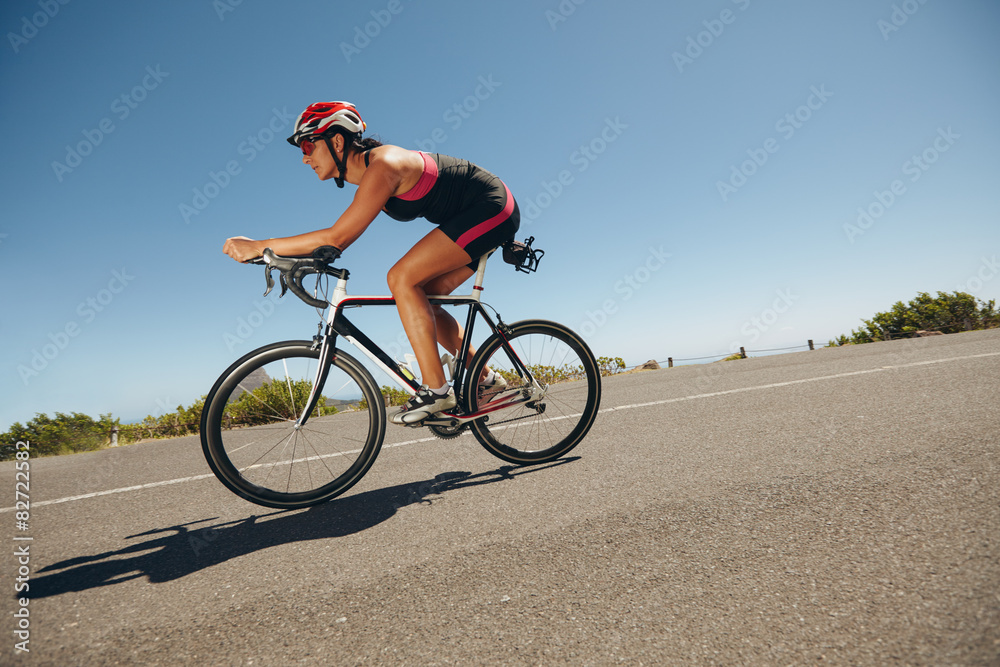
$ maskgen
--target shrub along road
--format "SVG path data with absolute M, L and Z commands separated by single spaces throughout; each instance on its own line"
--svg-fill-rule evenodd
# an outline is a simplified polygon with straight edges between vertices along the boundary
M 367 477 L 344 497 L 305 511 L 276 512 L 241 501 L 210 476 L 196 437 L 157 442 L 31 462 L 30 530 L 17 532 L 12 506 L 0 511 L 10 536 L 30 536 L 30 653 L 14 655 L 16 598 L 9 587 L 1 611 L 4 664 L 528 664 L 551 662 L 657 664 L 998 664 L 1000 651 L 1000 331 L 984 331 L 645 372 L 605 379 L 602 413 L 587 439 L 563 461 L 531 468 L 513 468 L 489 456 L 470 436 L 440 442 L 425 431 L 391 427 L 384 451 Z M 13 501 L 14 461 L 0 464 Z M 16 558 L 7 558 L 4 582 L 17 576 Z

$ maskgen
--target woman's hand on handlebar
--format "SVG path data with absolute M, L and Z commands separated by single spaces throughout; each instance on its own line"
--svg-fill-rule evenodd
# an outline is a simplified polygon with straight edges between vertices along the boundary
M 230 238 L 226 241 L 223 248 L 223 252 L 239 262 L 245 262 L 260 256 L 262 252 L 260 242 L 242 236 Z

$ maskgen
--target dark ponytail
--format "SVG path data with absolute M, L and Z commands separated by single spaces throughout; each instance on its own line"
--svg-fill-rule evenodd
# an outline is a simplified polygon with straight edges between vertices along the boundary
M 359 151 L 366 151 L 383 145 L 382 142 L 377 139 L 371 137 L 361 138 L 360 135 L 354 135 L 351 145 L 352 149 Z
M 360 134 L 355 133 L 351 133 L 340 127 L 336 127 L 332 134 L 321 135 L 326 143 L 330 153 L 336 165 L 340 175 L 334 179 L 338 188 L 343 188 L 346 175 L 348 153 L 368 150 L 384 145 L 375 138 L 361 138 Z M 338 159 L 330 140 L 333 133 L 342 135 L 345 140 L 345 151 L 343 157 Z

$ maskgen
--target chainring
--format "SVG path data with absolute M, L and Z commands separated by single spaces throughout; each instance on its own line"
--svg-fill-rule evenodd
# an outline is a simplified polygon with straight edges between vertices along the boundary
M 459 424 L 461 425 L 451 427 L 435 425 L 428 425 L 427 428 L 438 438 L 447 440 L 458 437 L 467 428 L 467 424 Z

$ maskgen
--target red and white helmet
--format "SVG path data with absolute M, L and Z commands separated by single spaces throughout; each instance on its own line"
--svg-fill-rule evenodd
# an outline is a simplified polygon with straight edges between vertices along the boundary
M 366 125 L 358 113 L 354 105 L 346 102 L 318 102 L 308 106 L 297 119 L 293 134 L 286 140 L 295 147 L 306 137 L 316 135 L 324 135 L 333 131 L 338 126 L 353 134 L 361 134 L 366 129 Z

